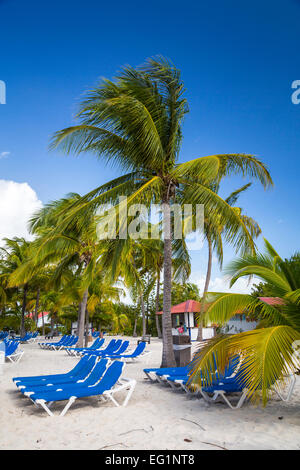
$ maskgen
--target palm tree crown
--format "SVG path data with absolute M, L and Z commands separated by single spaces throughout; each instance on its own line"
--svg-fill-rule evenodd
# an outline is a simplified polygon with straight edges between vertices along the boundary
M 188 107 L 180 72 L 175 66 L 162 57 L 155 59 L 150 59 L 142 66 L 136 69 L 128 66 L 122 69 L 114 81 L 103 80 L 98 87 L 91 92 L 81 106 L 78 116 L 81 124 L 56 132 L 52 143 L 52 147 L 60 147 L 63 151 L 76 153 L 93 152 L 100 158 L 112 164 L 117 164 L 126 174 L 98 187 L 83 197 L 64 218 L 63 224 L 66 228 L 76 213 L 107 203 L 114 203 L 117 209 L 121 209 L 118 200 L 119 195 L 128 196 L 127 205 L 135 203 L 163 203 L 164 255 L 163 355 L 162 366 L 175 364 L 172 343 L 171 322 L 172 230 L 170 212 L 170 205 L 179 194 L 181 202 L 195 205 L 204 204 L 211 216 L 215 215 L 232 243 L 253 245 L 252 237 L 239 214 L 210 188 L 228 174 L 237 173 L 257 179 L 267 188 L 272 182 L 270 175 L 264 164 L 251 155 L 237 154 L 214 155 L 195 159 L 184 163 L 178 163 L 182 138 L 182 123 Z

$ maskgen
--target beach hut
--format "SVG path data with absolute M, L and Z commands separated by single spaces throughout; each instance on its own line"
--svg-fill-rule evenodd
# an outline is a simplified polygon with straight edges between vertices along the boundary
M 176 334 L 176 328 L 181 323 L 185 325 L 192 341 L 196 341 L 198 333 L 198 328 L 197 319 L 199 314 L 201 310 L 201 303 L 197 301 L 193 300 L 188 300 L 176 305 L 171 308 L 172 320 L 173 334 Z M 203 339 L 208 339 L 214 336 L 214 329 L 212 326 L 207 328 L 203 328 Z M 162 311 L 155 313 L 158 315 L 162 315 Z

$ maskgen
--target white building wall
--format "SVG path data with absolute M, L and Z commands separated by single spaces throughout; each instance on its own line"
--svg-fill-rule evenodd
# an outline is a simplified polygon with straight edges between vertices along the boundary
M 250 322 L 243 319 L 234 318 L 234 319 L 229 320 L 222 330 L 223 333 L 234 334 L 252 330 L 256 328 L 257 324 L 257 322 Z

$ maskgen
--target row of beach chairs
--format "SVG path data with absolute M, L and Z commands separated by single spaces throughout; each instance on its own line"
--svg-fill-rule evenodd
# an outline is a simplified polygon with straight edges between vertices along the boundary
M 43 349 L 56 350 L 60 350 L 64 348 L 65 347 L 71 347 L 75 345 L 78 341 L 78 336 L 70 335 L 63 335 L 61 339 L 59 341 L 53 342 L 39 342 L 38 345 Z
M 54 402 L 68 401 L 59 415 L 64 416 L 70 407 L 77 399 L 98 396 L 104 401 L 110 399 L 116 406 L 120 406 L 114 395 L 121 391 L 127 391 L 125 399 L 122 405 L 126 406 L 134 390 L 136 384 L 135 380 L 121 377 L 126 363 L 116 360 L 112 362 L 110 359 L 98 357 L 94 355 L 84 355 L 74 368 L 68 372 L 63 374 L 25 377 L 14 377 L 13 381 L 23 395 L 29 398 L 36 406 L 40 406 L 46 411 L 49 416 L 54 416 L 50 408 Z
M 86 355 L 94 355 L 100 357 L 110 357 L 133 361 L 142 356 L 149 354 L 149 352 L 145 351 L 146 343 L 141 341 L 134 349 L 127 340 L 123 341 L 120 339 L 111 339 L 106 345 L 104 338 L 97 337 L 90 347 L 82 348 L 74 347 L 78 340 L 78 337 L 65 335 L 58 342 L 50 342 L 38 343 L 42 349 L 55 350 L 65 350 L 68 355 L 71 356 L 80 357 Z
M 9 333 L 7 332 L 1 331 L 0 334 L 0 340 L 3 340 L 9 336 Z
M 128 340 L 123 341 L 120 339 L 111 339 L 105 347 L 105 340 L 103 339 L 97 338 L 91 346 L 87 348 L 73 348 L 65 347 L 67 354 L 73 356 L 77 356 L 91 355 L 99 357 L 107 357 L 115 359 L 121 359 L 127 361 L 134 361 L 138 358 L 144 357 L 146 355 L 150 354 L 150 351 L 145 351 L 146 345 L 145 341 L 140 343 L 133 349 Z
M 5 358 L 6 360 L 7 358 L 10 362 L 15 363 L 19 362 L 24 353 L 24 351 L 19 350 L 19 345 L 20 345 L 19 341 L 11 340 L 10 340 L 6 337 L 3 341 L 5 352 L 4 350 Z
M 185 367 L 165 368 L 153 368 L 143 369 L 147 379 L 151 381 L 170 386 L 174 390 L 182 390 L 189 395 L 199 396 L 204 398 L 208 402 L 215 402 L 220 396 L 231 409 L 236 409 L 241 408 L 247 397 L 247 390 L 246 385 L 243 381 L 243 368 L 246 364 L 246 360 L 241 360 L 240 356 L 234 356 L 229 363 L 222 374 L 216 370 L 212 372 L 213 377 L 212 384 L 208 386 L 203 383 L 201 387 L 193 388 L 189 383 L 189 373 L 193 366 L 192 363 Z M 296 381 L 295 375 L 291 375 L 288 390 L 285 395 L 279 385 L 274 384 L 273 389 L 282 401 L 290 401 Z M 240 394 L 239 399 L 235 405 L 228 398 L 234 394 Z
M 30 332 L 26 333 L 23 337 L 18 336 L 13 338 L 16 342 L 17 341 L 24 343 L 30 343 L 35 341 L 38 335 L 38 331 L 34 332 L 35 333 Z

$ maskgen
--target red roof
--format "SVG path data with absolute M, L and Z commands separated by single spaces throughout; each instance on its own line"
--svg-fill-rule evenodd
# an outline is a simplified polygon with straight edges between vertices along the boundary
M 193 300 L 188 300 L 172 307 L 171 309 L 171 313 L 174 314 L 185 313 L 192 312 L 199 313 L 201 310 L 201 303 L 197 301 Z M 156 313 L 162 315 L 163 312 L 161 311 Z
M 42 318 L 42 316 L 46 317 L 49 313 L 50 312 L 41 312 L 38 314 L 38 318 Z M 27 315 L 31 318 L 34 317 L 35 313 L 34 315 L 34 312 L 31 312 Z
M 188 300 L 172 307 L 171 310 L 171 314 L 189 313 L 190 312 L 196 313 L 200 313 L 201 309 L 201 303 L 197 301 L 193 300 Z M 284 303 L 283 299 L 282 299 L 278 297 L 259 297 L 260 300 L 268 304 L 269 305 L 283 305 Z M 162 311 L 158 312 L 156 313 L 160 315 L 164 312 Z M 239 313 L 243 313 L 241 312 L 236 312 Z

